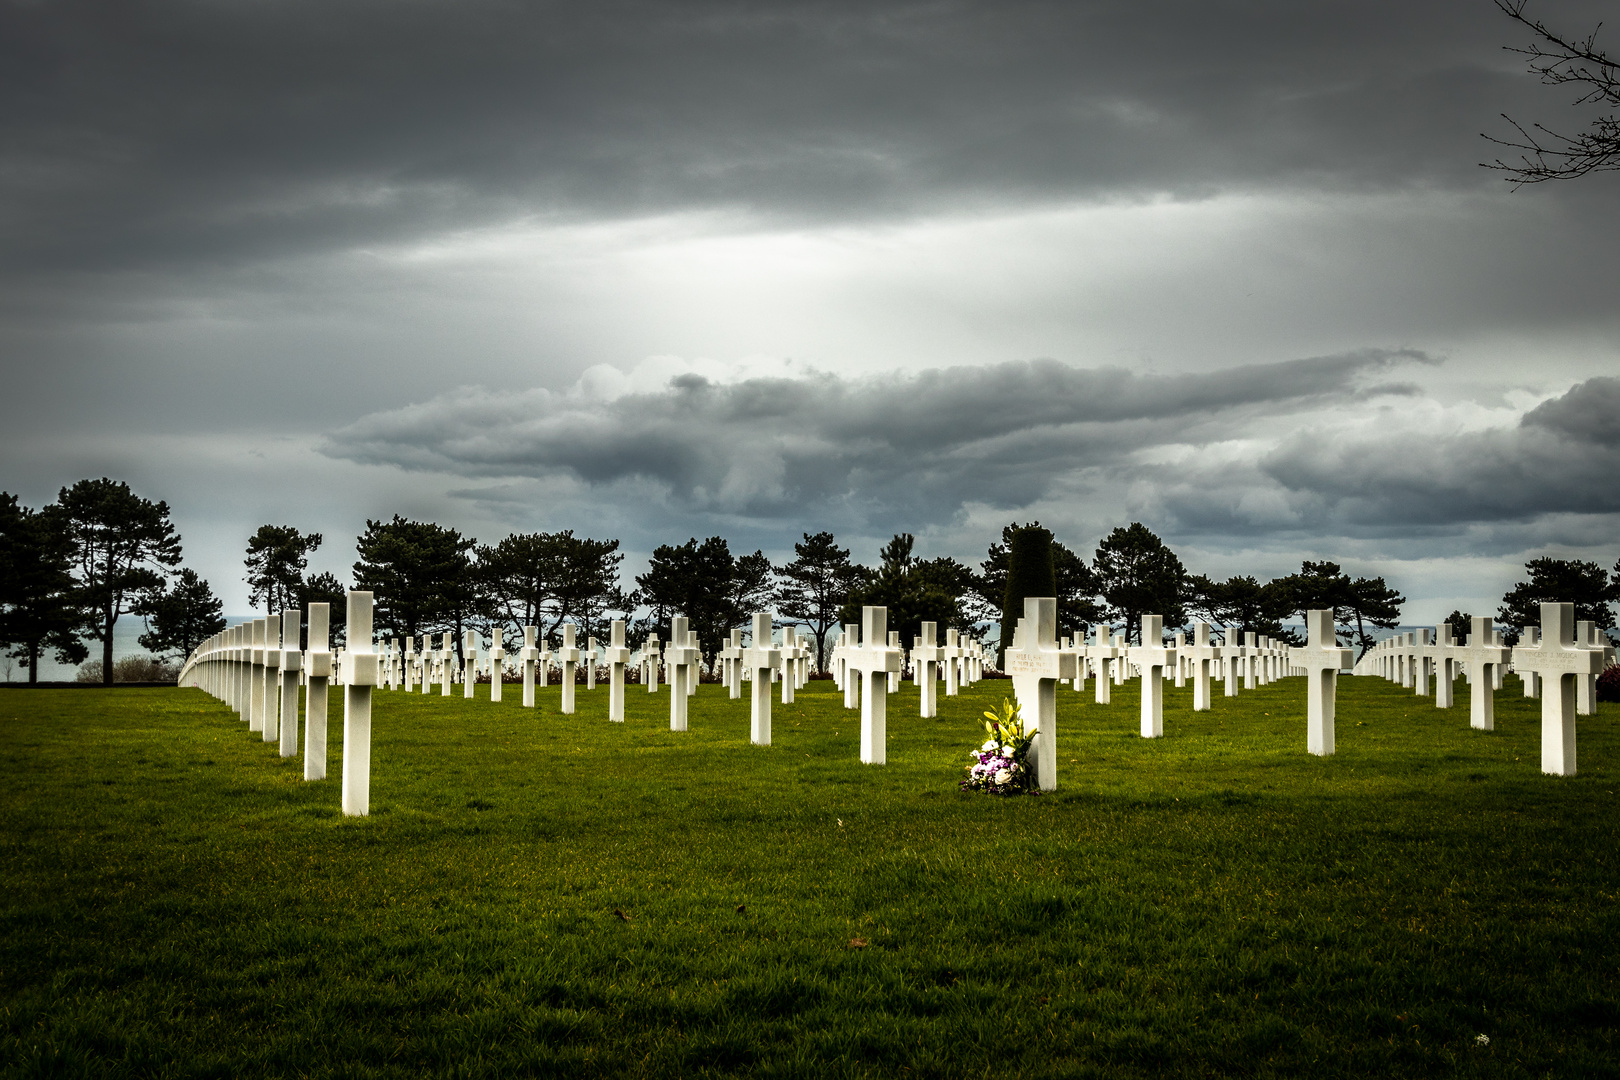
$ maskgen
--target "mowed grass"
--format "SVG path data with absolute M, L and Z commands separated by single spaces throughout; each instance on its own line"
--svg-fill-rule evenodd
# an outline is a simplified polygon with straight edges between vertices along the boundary
M 1539 774 L 1539 709 L 1510 677 L 1491 733 L 1469 730 L 1466 685 L 1449 712 L 1377 678 L 1342 678 L 1336 757 L 1305 754 L 1304 679 L 1289 679 L 1191 713 L 1189 689 L 1167 689 L 1164 739 L 1139 739 L 1136 686 L 1117 687 L 1109 707 L 1060 687 L 1060 791 L 1037 798 L 998 799 L 955 790 L 984 710 L 1011 690 L 988 680 L 921 721 L 910 683 L 889 698 L 889 764 L 858 763 L 858 720 L 826 681 L 775 707 L 775 745 L 750 747 L 748 704 L 706 684 L 691 705 L 691 732 L 668 731 L 668 694 L 628 688 L 629 723 L 606 722 L 607 688 L 580 692 L 577 716 L 559 716 L 556 685 L 526 711 L 509 685 L 504 702 L 377 692 L 370 818 L 340 815 L 341 693 L 332 694 L 331 779 L 315 783 L 200 690 L 9 691 L 0 698 L 0 1060 L 6 1075 L 100 1077 L 662 1075 L 861 1076 L 1603 1076 L 1617 1073 L 1620 736 L 1612 704 L 1580 723 L 1580 776 L 1560 780 Z

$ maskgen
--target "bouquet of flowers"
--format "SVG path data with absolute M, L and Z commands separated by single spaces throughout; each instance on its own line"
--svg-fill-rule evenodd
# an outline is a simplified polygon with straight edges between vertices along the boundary
M 969 752 L 974 763 L 966 767 L 967 777 L 960 782 L 960 790 L 979 791 L 1002 795 L 1036 793 L 1034 771 L 1026 761 L 1036 732 L 1026 728 L 1017 704 L 1009 699 L 1004 699 L 1001 712 L 987 710 L 985 728 L 990 738 L 979 748 Z

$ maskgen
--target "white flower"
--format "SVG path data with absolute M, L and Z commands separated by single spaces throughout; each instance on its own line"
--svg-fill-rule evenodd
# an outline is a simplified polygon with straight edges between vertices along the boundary
M 984 743 L 980 750 L 983 752 L 995 752 L 998 744 L 992 739 Z
M 1010 745 L 1004 745 L 1000 748 L 1003 756 L 1011 758 L 1014 753 L 1014 748 Z
M 997 771 L 994 778 L 995 783 L 999 785 L 1004 785 L 1010 782 L 1012 774 L 1008 769 L 1004 768 Z
M 1477 1045 L 1484 1046 L 1489 1044 L 1490 1040 L 1488 1035 L 1482 1033 L 1477 1035 L 1475 1041 Z

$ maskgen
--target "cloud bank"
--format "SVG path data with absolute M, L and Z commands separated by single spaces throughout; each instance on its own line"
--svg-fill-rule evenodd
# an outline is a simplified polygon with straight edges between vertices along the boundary
M 947 526 L 976 509 L 1012 516 L 1036 507 L 1068 504 L 1150 519 L 1171 535 L 1226 539 L 1263 534 L 1414 535 L 1558 515 L 1620 514 L 1620 493 L 1601 479 L 1620 466 L 1613 407 L 1620 380 L 1595 377 L 1527 410 L 1460 410 L 1429 401 L 1399 370 L 1437 362 L 1413 350 L 1366 350 L 1348 354 L 1177 375 L 1152 375 L 1115 368 L 1082 368 L 1041 360 L 851 377 L 822 372 L 733 373 L 658 360 L 628 372 L 596 367 L 569 389 L 507 393 L 472 388 L 366 417 L 327 436 L 322 453 L 354 462 L 484 480 L 565 481 L 590 501 L 634 500 L 695 521 L 742 522 L 788 534 L 837 523 L 869 534 Z

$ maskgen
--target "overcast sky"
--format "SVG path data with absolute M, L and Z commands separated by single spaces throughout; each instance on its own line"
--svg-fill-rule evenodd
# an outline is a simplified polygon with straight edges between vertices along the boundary
M 1139 519 L 1164 536 L 1193 572 L 1273 576 L 1320 557 L 1383 576 L 1409 596 L 1408 621 L 1436 621 L 1456 606 L 1490 612 L 1527 557 L 1547 553 L 1616 562 L 1620 545 L 1620 307 L 1616 301 L 1620 176 L 1515 189 L 1477 164 L 1496 155 L 1479 133 L 1508 134 L 1502 114 L 1577 130 L 1590 120 L 1567 89 L 1541 87 L 1502 46 L 1529 40 L 1487 0 L 1375 2 L 615 3 L 0 0 L 0 485 L 38 506 L 80 477 L 111 475 L 172 506 L 188 558 L 237 613 L 247 611 L 241 552 L 258 524 L 292 524 L 327 537 L 311 565 L 346 576 L 367 517 L 426 517 L 492 543 L 510 531 L 566 529 L 623 540 L 632 573 L 656 544 L 715 534 L 781 559 L 802 532 L 830 528 L 867 563 L 893 531 L 917 533 L 919 553 L 979 560 L 1007 522 L 1038 519 L 1084 555 L 1112 528 Z M 1532 13 L 1581 35 L 1603 18 L 1601 3 L 1532 0 Z

